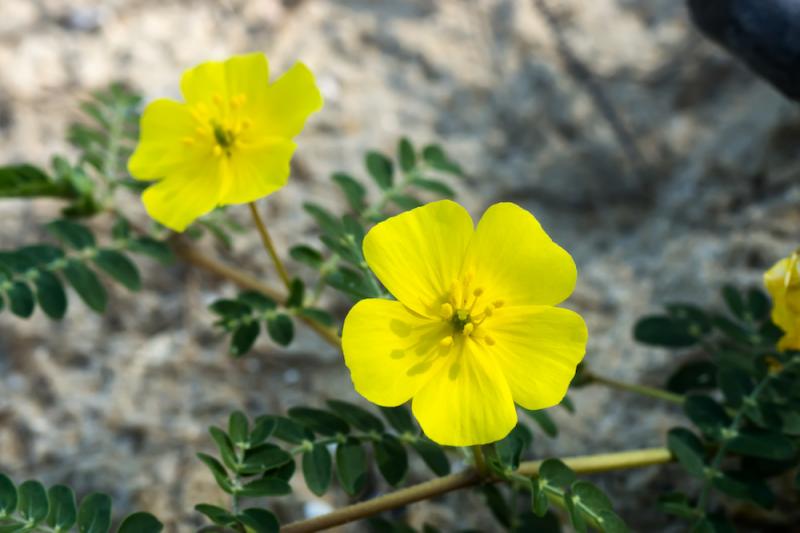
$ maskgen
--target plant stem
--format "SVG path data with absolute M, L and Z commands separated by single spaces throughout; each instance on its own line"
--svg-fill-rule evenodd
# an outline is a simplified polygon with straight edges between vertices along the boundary
M 377 498 L 338 509 L 328 514 L 310 519 L 289 524 L 281 528 L 282 533 L 306 533 L 319 531 L 351 522 L 419 501 L 433 498 L 446 493 L 476 485 L 484 481 L 476 470 L 470 469 L 459 473 L 449 475 L 393 492 Z M 666 463 L 673 461 L 671 453 L 665 448 L 653 448 L 606 454 L 574 457 L 561 459 L 576 473 L 591 473 L 642 467 Z M 523 462 L 517 472 L 522 475 L 531 477 L 537 475 L 542 461 Z M 487 481 L 501 481 L 495 478 L 488 478 Z
M 264 247 L 270 256 L 275 266 L 278 273 L 286 287 L 289 288 L 291 283 L 290 278 L 286 269 L 276 251 L 274 245 L 265 225 L 262 220 L 258 212 L 255 202 L 250 202 L 249 206 L 252 216 L 261 238 Z
M 273 288 L 265 284 L 255 277 L 207 256 L 184 240 L 176 237 L 171 240 L 175 254 L 192 265 L 227 279 L 244 288 L 252 289 L 261 292 L 276 301 L 282 301 L 286 298 Z M 331 345 L 338 348 L 341 342 L 336 330 L 325 326 L 307 317 L 297 316 L 302 321 Z
M 486 478 L 488 475 L 488 471 L 482 448 L 478 445 L 470 447 L 473 455 L 474 461 L 474 466 L 476 471 L 482 478 Z
M 619 389 L 662 400 L 678 405 L 683 405 L 685 399 L 683 395 L 673 393 L 660 389 L 652 387 L 624 382 L 601 376 L 591 373 L 586 373 L 590 383 L 596 383 Z

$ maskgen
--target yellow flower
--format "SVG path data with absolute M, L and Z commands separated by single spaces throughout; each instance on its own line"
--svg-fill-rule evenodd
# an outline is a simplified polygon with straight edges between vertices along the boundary
M 440 201 L 403 213 L 376 225 L 365 237 L 363 248 L 367 264 L 397 300 L 365 299 L 353 306 L 343 326 L 343 353 L 356 390 L 374 404 L 397 407 L 413 397 L 412 409 L 427 437 L 443 445 L 464 446 L 495 442 L 508 434 L 518 420 L 514 402 L 528 409 L 541 409 L 560 403 L 584 353 L 588 334 L 583 319 L 572 311 L 554 307 L 570 295 L 576 283 L 576 267 L 570 255 L 552 241 L 530 213 L 511 203 L 498 203 L 487 209 L 476 229 L 467 210 L 452 201 Z
M 275 82 L 270 85 L 267 59 L 261 52 L 231 57 L 223 62 L 206 62 L 186 71 L 181 80 L 181 90 L 185 103 L 164 99 L 157 100 L 148 105 L 142 116 L 140 141 L 128 164 L 131 175 L 140 180 L 161 180 L 145 190 L 142 198 L 147 211 L 155 220 L 176 231 L 182 231 L 196 219 L 221 205 L 248 203 L 271 193 L 285 185 L 289 175 L 289 163 L 296 146 L 291 139 L 300 133 L 308 116 L 322 107 L 322 99 L 311 72 L 303 63 L 297 63 Z
M 789 350 L 800 350 L 800 251 L 797 251 L 790 256 L 779 261 L 764 274 L 765 285 L 773 300 L 772 321 L 786 333 L 779 342 L 778 349 L 782 351 Z

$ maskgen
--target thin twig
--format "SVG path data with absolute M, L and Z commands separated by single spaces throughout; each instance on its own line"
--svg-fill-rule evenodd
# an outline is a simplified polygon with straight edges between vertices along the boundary
M 351 522 L 416 502 L 433 498 L 446 493 L 476 485 L 484 481 L 494 482 L 500 480 L 493 478 L 482 478 L 473 468 L 465 471 L 439 478 L 390 493 L 377 498 L 338 509 L 328 514 L 302 521 L 295 522 L 282 527 L 282 533 L 307 533 L 319 531 Z M 577 473 L 593 473 L 642 467 L 667 463 L 674 459 L 667 448 L 653 448 L 597 455 L 563 458 L 564 463 Z M 537 477 L 542 461 L 522 462 L 517 472 L 522 475 L 530 477 Z
M 287 271 L 276 250 L 266 227 L 259 213 L 255 202 L 248 203 L 250 211 L 262 241 L 264 247 L 270 256 L 275 266 L 278 273 L 287 289 L 291 286 L 291 281 Z

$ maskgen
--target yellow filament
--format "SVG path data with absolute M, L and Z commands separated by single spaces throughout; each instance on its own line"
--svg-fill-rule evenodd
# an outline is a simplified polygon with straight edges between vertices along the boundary
M 452 336 L 447 336 L 443 338 L 442 338 L 439 344 L 443 347 L 450 347 L 453 343 L 454 341 Z

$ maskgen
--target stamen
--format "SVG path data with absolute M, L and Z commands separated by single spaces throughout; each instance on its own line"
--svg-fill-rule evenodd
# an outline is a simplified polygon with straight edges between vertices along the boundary
M 502 300 L 496 300 L 493 304 L 494 308 L 499 308 L 503 306 L 504 305 L 504 301 Z
M 496 343 L 495 342 L 493 338 L 486 334 L 483 340 L 486 342 L 487 345 L 492 346 Z
M 243 93 L 241 93 L 237 95 L 232 99 L 232 104 L 234 108 L 237 108 L 243 106 L 246 102 L 247 96 Z
M 214 101 L 218 106 L 222 104 L 223 100 L 222 101 L 222 97 L 219 93 L 215 93 L 213 96 L 213 99 Z
M 187 136 L 182 139 L 183 144 L 188 145 L 193 145 L 196 141 L 193 137 Z
M 449 347 L 452 345 L 454 341 L 452 336 L 447 336 L 443 338 L 442 338 L 439 344 L 443 347 Z
M 214 145 L 213 152 L 213 153 L 216 157 L 220 157 L 221 156 L 223 152 L 221 146 L 217 144 L 218 145 Z
M 441 305 L 440 310 L 440 314 L 444 319 L 448 319 L 452 318 L 454 311 L 453 307 L 450 303 L 445 303 Z
M 241 129 L 244 130 L 250 128 L 252 124 L 252 121 L 248 119 L 244 119 L 241 123 Z
M 482 288 L 476 288 L 473 292 L 473 294 L 476 298 L 481 296 L 483 293 L 484 292 Z
M 453 304 L 457 307 L 461 307 L 462 303 L 462 296 L 463 296 L 461 283 L 460 285 L 457 280 L 453 280 L 451 287 L 451 296 Z
M 471 321 L 470 323 L 465 324 L 462 331 L 465 336 L 470 336 L 474 329 L 474 325 Z
M 196 133 L 200 135 L 204 135 L 206 133 L 206 129 L 205 128 L 201 126 L 197 126 L 195 130 Z

